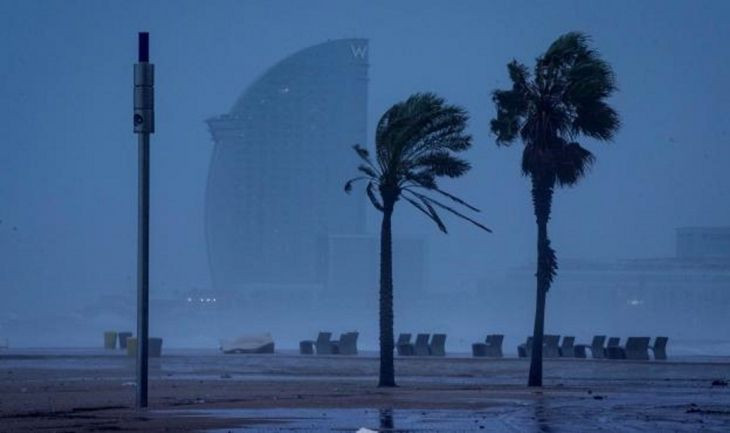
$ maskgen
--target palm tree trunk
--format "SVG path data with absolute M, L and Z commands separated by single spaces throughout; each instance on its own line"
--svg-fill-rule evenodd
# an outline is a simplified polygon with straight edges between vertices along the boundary
M 553 191 L 553 182 L 537 176 L 533 176 L 532 181 L 533 186 L 532 193 L 534 209 L 538 231 L 537 247 L 536 298 L 536 306 L 531 355 L 531 360 L 528 383 L 530 387 L 542 387 L 543 367 L 543 345 L 545 314 L 546 295 L 556 271 L 556 264 L 554 251 L 550 248 L 550 243 L 547 233 L 547 224 L 550 216 Z
M 380 267 L 380 324 L 380 364 L 379 387 L 395 387 L 394 357 L 393 312 L 393 292 L 392 259 L 391 219 L 395 203 L 388 200 L 384 200 L 383 216 L 381 230 Z

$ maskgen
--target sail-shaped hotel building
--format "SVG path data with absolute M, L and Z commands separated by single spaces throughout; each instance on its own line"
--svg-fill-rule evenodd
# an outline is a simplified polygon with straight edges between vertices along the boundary
M 354 174 L 357 161 L 352 145 L 366 143 L 366 132 L 368 73 L 368 41 L 364 39 L 343 39 L 330 41 L 301 50 L 274 65 L 243 92 L 228 113 L 207 120 L 214 143 L 206 194 L 205 224 L 211 273 L 214 287 L 229 290 L 253 284 L 322 284 L 326 278 L 326 254 L 322 254 L 330 236 L 355 236 L 364 234 L 365 218 L 365 202 L 361 195 L 349 197 L 342 192 L 345 181 Z

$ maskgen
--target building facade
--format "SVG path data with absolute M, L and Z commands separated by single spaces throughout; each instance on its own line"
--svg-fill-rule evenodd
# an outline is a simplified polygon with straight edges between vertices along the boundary
M 685 259 L 724 258 L 730 258 L 730 227 L 683 227 L 677 229 L 677 257 Z
M 243 92 L 228 113 L 207 120 L 214 143 L 206 194 L 205 223 L 210 265 L 214 287 L 225 291 L 253 285 L 280 284 L 293 285 L 326 284 L 327 265 L 319 252 L 331 235 L 363 235 L 365 227 L 365 199 L 361 196 L 347 196 L 343 191 L 344 183 L 354 174 L 358 162 L 351 146 L 366 143 L 366 123 L 368 72 L 368 41 L 364 39 L 344 39 L 326 42 L 295 53 L 272 67 Z
M 577 335 L 585 341 L 595 334 L 608 334 L 625 337 L 632 335 L 669 335 L 673 340 L 698 341 L 721 340 L 729 344 L 730 324 L 727 320 L 727 310 L 730 305 L 730 255 L 723 255 L 725 230 L 713 228 L 677 229 L 677 253 L 675 257 L 615 260 L 559 259 L 560 270 L 548 294 L 546 321 L 546 332 L 567 335 Z M 511 270 L 501 282 L 482 286 L 483 294 L 492 304 L 486 309 L 492 326 L 505 326 L 519 330 L 524 335 L 531 333 L 535 302 L 535 290 L 534 263 Z

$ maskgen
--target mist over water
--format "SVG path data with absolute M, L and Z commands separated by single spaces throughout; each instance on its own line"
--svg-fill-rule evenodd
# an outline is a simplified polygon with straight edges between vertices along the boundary
M 132 66 L 136 59 L 136 32 L 151 32 L 151 60 L 156 66 L 156 133 L 152 136 L 151 203 L 151 333 L 178 347 L 217 347 L 218 340 L 244 333 L 272 332 L 278 347 L 290 348 L 321 331 L 359 331 L 361 348 L 377 348 L 377 249 L 353 249 L 359 267 L 348 268 L 347 260 L 329 261 L 340 283 L 351 271 L 358 284 L 323 287 L 318 282 L 217 284 L 212 276 L 206 227 L 206 201 L 214 142 L 207 120 L 231 111 L 239 97 L 274 65 L 303 49 L 330 41 L 355 38 L 368 40 L 364 145 L 372 149 L 374 127 L 386 108 L 418 91 L 432 91 L 469 111 L 474 145 L 467 155 L 473 169 L 464 177 L 441 185 L 484 211 L 478 217 L 495 231 L 488 235 L 448 217 L 449 235 L 443 235 L 415 210 L 399 202 L 395 212 L 394 236 L 408 244 L 395 259 L 396 332 L 447 332 L 447 350 L 464 351 L 487 333 L 506 333 L 505 349 L 508 353 L 531 332 L 534 309 L 535 226 L 528 180 L 520 174 L 521 145 L 498 149 L 488 127 L 494 112 L 491 91 L 510 86 L 506 65 L 513 57 L 529 65 L 560 33 L 583 30 L 615 71 L 620 92 L 610 100 L 624 123 L 612 144 L 585 142 L 598 162 L 578 187 L 556 192 L 550 229 L 560 268 L 547 302 L 547 331 L 588 341 L 593 334 L 671 336 L 670 348 L 682 353 L 729 353 L 730 326 L 724 318 L 730 302 L 730 263 L 725 232 L 712 235 L 721 246 L 708 257 L 682 256 L 676 228 L 730 226 L 730 184 L 726 180 L 730 64 L 725 43 L 730 37 L 730 5 L 725 2 L 593 2 L 460 2 L 445 9 L 443 2 L 248 2 L 127 2 L 123 3 L 14 1 L 0 4 L 0 137 L 0 336 L 15 346 L 100 346 L 102 331 L 135 329 L 136 267 L 137 145 L 131 128 Z M 325 200 L 353 210 L 365 200 L 361 189 L 345 195 L 341 178 L 326 194 L 306 187 L 306 172 L 291 182 L 305 185 L 291 200 Z M 378 239 L 380 214 L 367 205 L 361 239 Z M 291 263 L 267 261 L 286 281 Z M 336 165 L 313 144 L 307 157 Z M 356 162 L 343 156 L 344 172 L 356 175 Z M 350 152 L 349 136 L 343 136 L 342 148 Z

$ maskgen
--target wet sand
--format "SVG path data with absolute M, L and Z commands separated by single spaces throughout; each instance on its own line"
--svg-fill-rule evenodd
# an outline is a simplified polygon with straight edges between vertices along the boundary
M 168 351 L 163 358 L 151 362 L 150 409 L 139 412 L 134 410 L 134 362 L 120 353 L 90 350 L 48 350 L 0 351 L 0 432 L 50 431 L 60 432 L 141 431 L 149 432 L 236 431 L 355 431 L 361 427 L 383 431 L 603 432 L 730 432 L 730 388 L 715 380 L 730 379 L 730 360 L 720 358 L 657 362 L 586 360 L 546 360 L 544 389 L 531 389 L 524 386 L 529 362 L 517 359 L 492 360 L 463 357 L 397 359 L 398 389 L 379 389 L 374 385 L 379 361 L 372 353 L 354 357 L 330 356 L 302 356 L 290 353 L 267 355 L 224 355 L 211 351 Z

